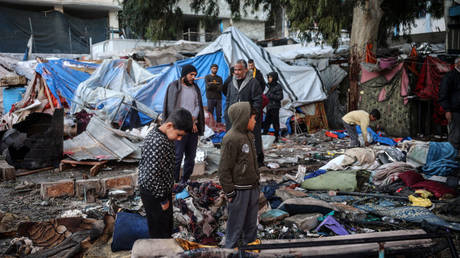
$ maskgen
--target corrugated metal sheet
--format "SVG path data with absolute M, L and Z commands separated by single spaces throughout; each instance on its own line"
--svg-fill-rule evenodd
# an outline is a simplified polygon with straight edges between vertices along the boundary
M 82 160 L 120 160 L 126 157 L 140 159 L 140 151 L 139 144 L 135 144 L 127 139 L 116 134 L 110 129 L 110 127 L 97 117 L 93 117 L 87 127 L 86 131 L 75 137 L 73 139 L 69 139 L 64 142 L 64 152 L 72 158 L 79 161 Z

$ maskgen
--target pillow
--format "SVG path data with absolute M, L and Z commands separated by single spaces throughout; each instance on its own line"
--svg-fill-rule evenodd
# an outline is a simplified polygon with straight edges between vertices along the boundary
M 150 238 L 148 227 L 147 218 L 135 213 L 120 212 L 116 214 L 116 219 L 114 227 L 113 240 L 111 246 L 112 252 L 124 250 L 131 250 L 133 245 L 136 240 L 141 239 L 145 239 Z
M 425 180 L 422 175 L 414 171 L 407 171 L 405 172 L 401 173 L 397 176 L 405 183 L 406 186 L 411 186 L 417 183 Z

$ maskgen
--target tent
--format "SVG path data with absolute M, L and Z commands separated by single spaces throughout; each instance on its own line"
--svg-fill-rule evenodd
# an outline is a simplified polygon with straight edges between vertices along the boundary
M 209 73 L 210 67 L 214 63 L 219 65 L 219 70 L 218 75 L 225 78 L 229 75 L 229 69 L 221 51 L 179 61 L 172 64 L 161 65 L 145 69 L 132 60 L 105 60 L 87 80 L 81 83 L 75 91 L 72 101 L 71 112 L 74 113 L 78 112 L 84 107 L 90 107 L 96 109 L 100 117 L 107 121 L 118 123 L 120 126 L 129 124 L 131 123 L 129 113 L 133 111 L 138 111 L 140 122 L 138 125 L 143 125 L 155 118 L 157 113 L 161 113 L 163 108 L 163 102 L 168 85 L 175 80 L 179 79 L 182 66 L 189 64 L 193 64 L 197 69 L 198 73 L 198 77 L 203 77 Z M 205 86 L 203 78 L 196 81 L 201 90 L 204 105 L 208 104 L 205 95 Z
M 197 54 L 197 57 L 215 52 L 220 50 L 223 51 L 225 58 L 229 64 L 235 64 L 238 59 L 254 59 L 256 67 L 264 74 L 274 71 L 279 74 L 280 82 L 284 90 L 285 99 L 288 99 L 290 104 L 295 107 L 319 101 L 325 100 L 327 97 L 324 91 L 320 77 L 314 67 L 310 66 L 292 66 L 285 63 L 278 58 L 272 55 L 263 48 L 257 45 L 235 27 L 229 27 L 226 31 L 207 47 Z

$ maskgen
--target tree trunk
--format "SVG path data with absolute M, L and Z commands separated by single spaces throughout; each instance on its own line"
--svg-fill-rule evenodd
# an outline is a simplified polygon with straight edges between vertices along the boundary
M 353 19 L 350 43 L 350 71 L 349 75 L 350 82 L 349 103 L 348 107 L 349 111 L 358 109 L 359 91 L 360 64 L 365 58 L 367 43 L 372 43 L 375 51 L 379 26 L 383 13 L 382 9 L 380 7 L 384 0 L 366 0 L 366 2 L 362 5 L 355 7 L 353 11 Z

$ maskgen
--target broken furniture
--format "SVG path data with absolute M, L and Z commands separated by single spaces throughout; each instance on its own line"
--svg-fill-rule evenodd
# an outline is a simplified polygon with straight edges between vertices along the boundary
M 66 159 L 62 160 L 61 160 L 59 167 L 59 171 L 62 172 L 64 169 L 66 164 L 67 165 L 72 165 L 70 166 L 75 167 L 78 165 L 88 165 L 92 166 L 90 170 L 90 175 L 92 176 L 96 176 L 101 168 L 102 168 L 102 166 L 108 162 L 107 160 L 99 161 L 78 161 Z

